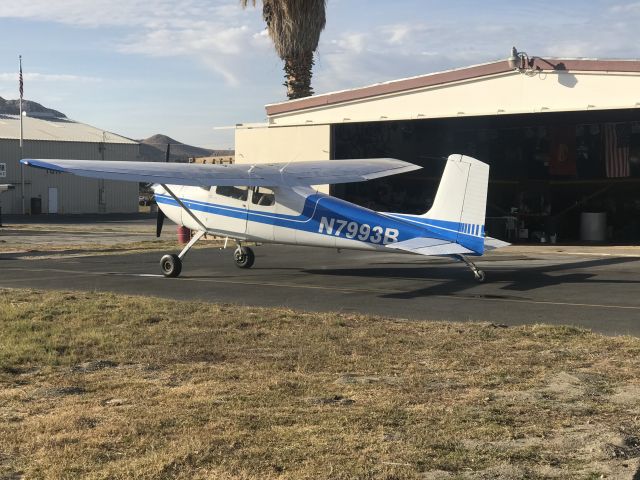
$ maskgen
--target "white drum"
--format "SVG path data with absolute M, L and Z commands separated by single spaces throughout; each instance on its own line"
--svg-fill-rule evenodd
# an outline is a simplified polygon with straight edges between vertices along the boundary
M 581 215 L 580 238 L 582 241 L 593 242 L 605 242 L 607 239 L 607 217 L 605 212 L 583 212 Z

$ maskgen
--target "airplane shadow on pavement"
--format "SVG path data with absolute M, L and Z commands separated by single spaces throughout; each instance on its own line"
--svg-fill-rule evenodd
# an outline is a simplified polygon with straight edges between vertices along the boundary
M 640 276 L 635 280 L 598 278 L 598 272 L 576 272 L 570 270 L 593 268 L 639 262 L 638 258 L 626 258 L 587 260 L 551 265 L 518 268 L 501 266 L 481 265 L 487 274 L 487 283 L 500 284 L 499 290 L 514 292 L 524 292 L 566 284 L 605 284 L 636 285 L 640 284 Z M 461 264 L 457 266 L 438 264 L 428 266 L 424 265 L 417 267 L 400 267 L 396 266 L 361 268 L 306 269 L 305 273 L 317 275 L 330 275 L 350 277 L 377 278 L 393 278 L 437 281 L 437 283 L 426 287 L 404 292 L 396 292 L 382 295 L 383 298 L 409 299 L 431 295 L 452 295 L 478 286 L 469 270 Z M 562 271 L 571 271 L 563 274 Z

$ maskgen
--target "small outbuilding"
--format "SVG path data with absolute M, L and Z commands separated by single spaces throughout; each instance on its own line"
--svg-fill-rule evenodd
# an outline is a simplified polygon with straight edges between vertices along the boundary
M 640 60 L 530 58 L 520 55 L 514 59 L 495 62 L 267 105 L 268 123 L 236 126 L 236 162 L 243 163 L 372 157 L 396 157 L 425 167 L 421 170 L 364 183 L 332 186 L 330 193 L 377 210 L 416 213 L 427 211 L 433 199 L 444 164 L 443 158 L 454 152 L 474 156 L 491 165 L 487 218 L 487 233 L 508 240 L 540 242 L 584 240 L 640 242 Z
M 23 148 L 20 147 L 20 117 L 16 115 L 0 115 L 0 183 L 14 186 L 0 197 L 0 206 L 4 214 L 22 214 L 41 214 L 133 213 L 138 211 L 138 183 L 91 179 L 62 174 L 58 172 L 21 167 L 20 158 L 79 159 L 104 160 L 139 160 L 139 144 L 133 140 L 81 123 L 48 115 L 23 116 Z

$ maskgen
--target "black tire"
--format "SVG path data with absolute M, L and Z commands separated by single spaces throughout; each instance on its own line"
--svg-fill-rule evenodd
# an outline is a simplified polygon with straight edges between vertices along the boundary
M 477 270 L 475 273 L 475 280 L 479 283 L 484 283 L 486 279 L 486 275 L 484 271 L 482 270 Z
M 255 255 L 252 249 L 248 247 L 242 247 L 234 252 L 234 262 L 238 268 L 251 268 L 255 261 Z
M 166 277 L 174 278 L 179 276 L 181 272 L 182 266 L 182 262 L 178 255 L 173 254 L 164 255 L 161 259 L 160 264 L 163 275 Z

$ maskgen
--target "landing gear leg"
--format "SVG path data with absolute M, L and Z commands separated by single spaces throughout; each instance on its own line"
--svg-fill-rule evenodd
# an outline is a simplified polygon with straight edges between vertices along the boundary
M 161 259 L 160 264 L 164 277 L 177 277 L 180 275 L 182 268 L 182 259 L 196 242 L 205 234 L 205 231 L 199 230 L 184 248 L 178 255 L 172 254 L 164 255 Z
M 473 272 L 475 280 L 479 283 L 483 283 L 486 278 L 485 271 L 481 270 L 471 261 L 467 257 L 463 255 L 459 254 L 454 256 L 466 264 L 470 269 Z
M 235 263 L 238 268 L 251 268 L 255 261 L 255 255 L 252 249 L 248 247 L 243 247 L 239 242 L 234 254 L 234 259 Z

